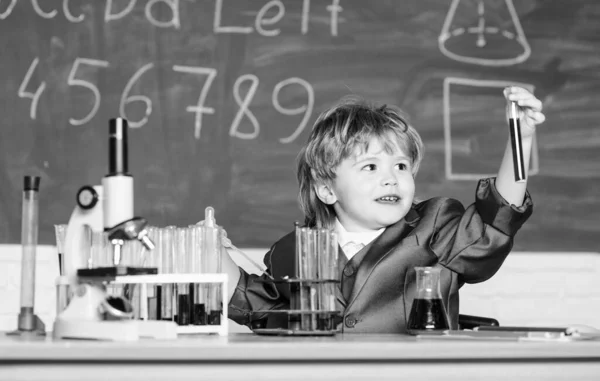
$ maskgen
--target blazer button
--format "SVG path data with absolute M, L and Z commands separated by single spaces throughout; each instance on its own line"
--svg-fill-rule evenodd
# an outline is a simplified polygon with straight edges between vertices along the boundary
M 347 327 L 352 328 L 356 325 L 357 319 L 352 315 L 350 315 L 345 318 L 345 323 Z
M 353 275 L 354 273 L 354 268 L 351 266 L 346 266 L 343 272 L 345 276 L 349 277 Z

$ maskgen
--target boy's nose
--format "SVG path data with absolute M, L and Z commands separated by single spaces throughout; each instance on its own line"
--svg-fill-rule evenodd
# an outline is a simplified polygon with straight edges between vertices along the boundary
M 398 184 L 398 182 L 397 178 L 390 173 L 390 174 L 385 175 L 382 180 L 383 185 L 386 186 L 394 186 Z

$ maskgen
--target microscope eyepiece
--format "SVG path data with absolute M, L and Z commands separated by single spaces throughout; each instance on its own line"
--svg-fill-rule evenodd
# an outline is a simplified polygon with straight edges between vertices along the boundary
M 128 175 L 128 142 L 127 137 L 128 123 L 126 119 L 120 118 L 114 118 L 109 120 L 109 171 L 108 176 L 121 175 Z

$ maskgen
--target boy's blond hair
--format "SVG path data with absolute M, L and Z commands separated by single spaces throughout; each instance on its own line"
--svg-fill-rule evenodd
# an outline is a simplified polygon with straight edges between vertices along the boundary
M 357 147 L 366 152 L 370 139 L 377 137 L 389 154 L 399 147 L 408 155 L 412 162 L 411 169 L 414 178 L 417 174 L 423 155 L 423 143 L 417 131 L 409 125 L 401 111 L 397 108 L 386 106 L 376 107 L 361 99 L 353 97 L 343 99 L 337 104 L 322 113 L 315 122 L 307 143 L 301 150 L 297 159 L 297 177 L 299 184 L 299 204 L 305 216 L 305 225 L 311 227 L 333 228 L 336 216 L 332 206 L 324 203 L 318 198 L 315 189 L 318 184 L 329 184 L 336 176 L 335 171 L 341 161 L 353 155 Z

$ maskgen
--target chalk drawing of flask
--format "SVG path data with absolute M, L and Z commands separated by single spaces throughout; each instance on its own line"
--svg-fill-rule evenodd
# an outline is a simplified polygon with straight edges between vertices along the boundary
M 531 50 L 521 26 L 512 0 L 453 0 L 448 12 L 441 32 L 438 38 L 439 49 L 446 56 L 456 61 L 486 66 L 508 66 L 524 62 L 531 55 Z

